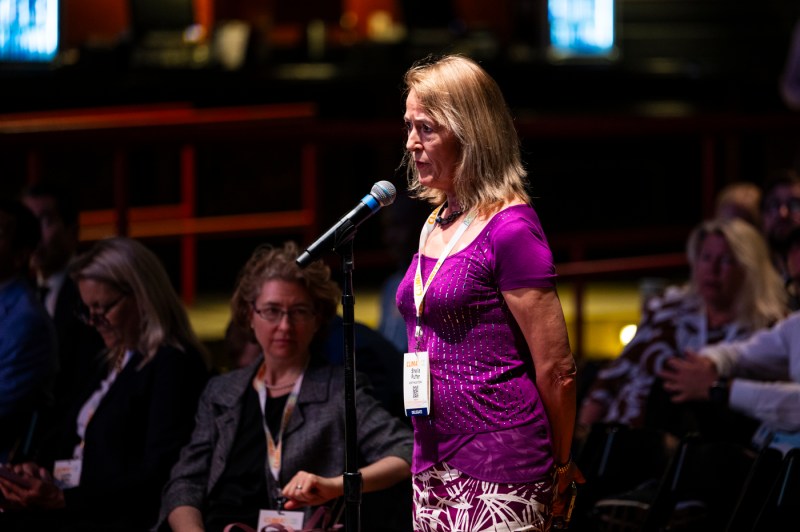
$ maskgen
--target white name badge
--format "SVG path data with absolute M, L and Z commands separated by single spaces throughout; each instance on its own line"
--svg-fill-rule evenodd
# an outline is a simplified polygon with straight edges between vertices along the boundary
M 72 459 L 70 460 L 57 460 L 54 464 L 53 476 L 57 486 L 62 489 L 73 488 L 79 486 L 82 466 L 82 460 L 76 459 Z
M 261 510 L 259 514 L 258 531 L 270 532 L 277 529 L 276 525 L 281 525 L 290 531 L 301 531 L 303 527 L 304 513 L 299 511 L 285 511 L 279 512 L 275 510 Z
M 407 416 L 426 416 L 430 414 L 430 379 L 429 356 L 427 351 L 422 352 L 404 353 L 404 405 Z

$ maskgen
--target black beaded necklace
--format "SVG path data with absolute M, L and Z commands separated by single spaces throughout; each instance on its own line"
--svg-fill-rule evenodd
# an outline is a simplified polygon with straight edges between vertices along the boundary
M 453 222 L 459 217 L 463 214 L 463 210 L 457 210 L 452 212 L 448 216 L 444 217 L 437 215 L 435 220 L 437 224 L 444 228 Z M 447 203 L 446 203 L 439 212 L 442 212 L 447 207 Z

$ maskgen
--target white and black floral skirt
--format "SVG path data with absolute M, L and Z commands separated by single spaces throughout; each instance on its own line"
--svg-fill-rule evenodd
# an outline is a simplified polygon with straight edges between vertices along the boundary
M 414 532 L 545 532 L 550 529 L 552 492 L 552 481 L 525 483 L 497 483 L 477 480 L 450 466 L 445 462 L 440 462 L 431 468 L 414 476 L 413 480 L 414 494 Z

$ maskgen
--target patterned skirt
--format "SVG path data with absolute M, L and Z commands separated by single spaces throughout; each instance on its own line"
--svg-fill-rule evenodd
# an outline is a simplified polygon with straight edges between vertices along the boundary
M 450 466 L 445 462 L 440 462 L 433 467 L 413 477 L 414 496 L 414 532 L 545 532 L 549 530 L 551 520 L 552 482 L 548 480 L 531 483 L 497 483 L 477 480 Z

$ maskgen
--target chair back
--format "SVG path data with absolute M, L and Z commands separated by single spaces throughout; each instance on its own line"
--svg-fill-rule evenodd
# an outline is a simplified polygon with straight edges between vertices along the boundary
M 708 441 L 692 433 L 682 439 L 681 444 L 666 473 L 662 478 L 643 525 L 642 531 L 675 530 L 700 530 L 705 531 L 722 530 L 735 508 L 757 456 L 756 452 L 743 445 L 726 441 Z
M 634 428 L 616 423 L 595 423 L 576 457 L 576 462 L 587 482 L 578 486 L 578 494 L 570 529 L 581 530 L 586 527 L 595 502 L 610 495 L 630 490 L 650 479 L 657 479 L 662 476 L 674 449 L 667 434 L 657 430 L 646 428 Z
M 663 475 L 656 482 L 644 483 L 632 490 L 596 500 L 591 515 L 592 529 L 601 532 L 661 532 L 667 530 L 674 532 L 722 532 L 737 502 L 741 491 L 756 459 L 756 453 L 747 447 L 729 441 L 708 441 L 695 434 L 690 434 L 681 439 L 680 443 Z
M 737 500 L 735 508 L 727 524 L 725 532 L 750 532 L 759 513 L 765 502 L 778 476 L 782 465 L 783 454 L 777 449 L 770 447 L 765 447 L 758 454 L 745 482 L 744 486 Z
M 796 512 L 800 505 L 800 448 L 792 448 L 784 456 L 779 473 L 764 503 L 752 528 L 753 532 L 779 532 L 785 530 L 797 530 L 797 524 Z

